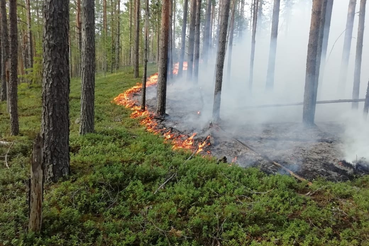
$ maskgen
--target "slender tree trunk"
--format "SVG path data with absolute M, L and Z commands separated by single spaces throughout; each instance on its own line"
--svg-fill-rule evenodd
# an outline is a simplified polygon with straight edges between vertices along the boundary
M 116 66 L 115 47 L 115 41 L 116 39 L 114 29 L 115 22 L 115 18 L 116 16 L 114 11 L 116 8 L 116 2 L 112 0 L 110 2 L 111 8 L 110 12 L 111 18 L 110 27 L 111 25 L 111 54 L 110 73 L 113 73 Z
M 82 82 L 81 105 L 81 115 L 80 134 L 82 135 L 94 132 L 94 112 L 95 90 L 95 11 L 95 4 L 94 0 L 82 0 Z
M 220 27 L 218 46 L 217 58 L 216 65 L 216 77 L 214 94 L 213 113 L 212 117 L 214 122 L 219 122 L 220 118 L 221 95 L 222 87 L 223 73 L 225 56 L 226 48 L 226 43 L 227 33 L 229 14 L 230 4 L 230 0 L 224 0 L 223 3 L 221 15 L 222 15 L 222 21 Z
M 158 17 L 157 26 L 157 36 L 156 34 L 157 38 L 157 53 L 156 58 L 157 64 L 159 64 L 160 54 L 160 24 L 159 19 Z
M 10 26 L 9 24 L 10 47 L 10 76 L 8 92 L 9 104 L 9 109 L 11 128 L 11 135 L 19 135 L 18 105 L 18 98 L 17 94 L 18 90 L 18 39 L 17 16 L 17 0 L 9 0 L 9 20 Z
M 254 0 L 253 5 L 253 21 L 252 38 L 251 47 L 250 64 L 249 83 L 249 89 L 251 90 L 253 85 L 254 69 L 255 52 L 256 40 L 256 33 L 258 17 L 258 14 L 259 0 Z
M 273 17 L 272 26 L 271 37 L 269 55 L 269 60 L 268 64 L 267 77 L 266 86 L 267 90 L 273 90 L 274 86 L 275 70 L 275 66 L 277 47 L 278 30 L 279 22 L 280 2 L 280 0 L 274 0 Z
M 181 75 L 183 71 L 183 65 L 186 45 L 186 34 L 187 20 L 188 4 L 188 0 L 184 0 L 184 5 L 183 20 L 181 38 L 181 43 L 180 58 L 179 63 L 178 76 L 182 76 Z
M 364 115 L 365 119 L 367 118 L 369 109 L 369 81 L 368 83 L 366 93 L 365 101 L 364 106 Z
M 196 1 L 198 0 L 191 0 L 190 19 L 190 24 L 189 43 L 188 54 L 187 65 L 188 63 L 187 72 L 187 79 L 188 81 L 192 81 L 193 73 L 194 50 L 195 29 L 196 15 Z
M 27 16 L 27 31 L 28 35 L 27 36 L 28 46 L 27 55 L 28 63 L 28 67 L 26 68 L 32 68 L 33 66 L 33 38 L 31 24 L 31 12 L 30 1 L 32 0 L 26 0 Z
M 207 54 L 208 58 L 209 58 L 211 53 L 212 53 L 213 45 L 214 47 L 213 40 L 213 34 L 215 19 L 215 4 L 212 4 L 211 13 L 211 18 L 209 32 L 209 42 Z
M 133 65 L 132 58 L 132 37 L 133 15 L 133 0 L 129 0 L 129 64 L 132 65 Z
M 82 35 L 81 16 L 81 0 L 77 0 L 76 6 L 77 4 L 76 21 L 77 38 L 78 44 L 78 54 L 79 54 L 77 62 L 77 73 L 79 77 L 81 74 L 81 65 L 82 57 L 81 59 L 82 53 Z
M 146 90 L 147 72 L 148 52 L 148 48 L 149 42 L 148 38 L 149 28 L 149 0 L 146 0 L 145 27 L 145 41 L 144 60 L 144 69 L 143 74 L 142 91 L 141 106 L 141 110 L 145 110 L 146 100 Z
M 210 43 L 211 27 L 211 20 L 212 0 L 207 0 L 207 4 L 205 18 L 205 24 L 203 44 L 203 56 L 204 64 L 206 67 L 208 60 L 208 55 Z
M 355 99 L 359 99 L 360 85 L 361 73 L 362 61 L 363 41 L 364 37 L 365 17 L 366 0 L 361 0 L 360 3 L 360 11 L 359 20 L 358 33 L 357 40 L 356 53 L 355 64 L 354 81 L 352 98 Z M 353 102 L 352 104 L 352 108 L 354 109 L 358 109 L 358 102 Z
M 42 136 L 44 141 L 43 148 L 43 164 L 45 171 L 46 180 L 51 180 L 55 182 L 60 178 L 69 175 L 69 165 L 70 161 L 69 150 L 69 95 L 70 89 L 69 64 L 68 53 L 69 47 L 68 43 L 69 25 L 69 0 L 44 0 L 44 22 L 43 63 L 43 85 L 42 100 L 43 104 L 42 123 Z M 55 13 L 56 9 L 58 12 L 57 16 Z
M 121 32 L 120 28 L 121 22 L 121 18 L 120 13 L 121 15 L 120 6 L 120 0 L 118 0 L 117 5 L 118 3 L 117 12 L 117 34 L 116 43 L 116 70 L 119 70 L 120 66 L 120 38 Z
M 348 10 L 346 26 L 344 43 L 342 57 L 341 65 L 340 70 L 339 83 L 338 87 L 341 95 L 345 90 L 349 61 L 351 46 L 353 29 L 355 14 L 356 4 L 356 0 L 350 0 Z
M 327 0 L 314 0 L 313 4 L 309 39 L 307 60 L 306 71 L 305 90 L 304 94 L 303 115 L 303 122 L 306 126 L 310 126 L 314 125 L 318 85 L 321 56 L 325 19 L 325 12 L 327 4 Z
M 168 46 L 169 44 L 168 51 L 168 80 L 170 81 L 173 77 L 173 53 L 172 55 L 173 45 L 172 39 L 173 31 L 173 0 L 170 0 L 170 4 L 169 23 L 169 41 Z
M 104 42 L 103 40 L 104 45 L 103 50 L 103 68 L 104 76 L 108 70 L 107 65 L 107 0 L 103 0 L 103 36 Z
M 167 79 L 168 54 L 169 30 L 169 22 L 170 24 L 169 16 L 171 4 L 170 3 L 171 0 L 163 0 L 162 5 L 161 29 L 160 51 L 159 62 L 158 76 L 157 91 L 157 109 L 156 114 L 161 117 L 165 117 L 166 101 Z
M 139 48 L 140 30 L 140 2 L 141 1 L 137 0 L 135 2 L 135 36 L 134 55 L 134 77 L 137 78 L 139 77 Z
M 1 16 L 1 22 L 2 27 L 1 30 L 2 48 L 1 46 L 2 52 L 2 59 L 1 66 L 2 64 L 1 74 L 1 79 L 2 83 L 1 90 L 1 100 L 3 101 L 7 100 L 8 87 L 9 77 L 8 78 L 9 70 L 9 42 L 7 17 L 6 8 L 6 1 L 4 0 L 0 0 Z M 8 102 L 8 106 L 9 108 L 9 104 Z
M 229 33 L 228 50 L 228 54 L 227 73 L 227 78 L 226 82 L 230 84 L 231 76 L 232 56 L 233 45 L 234 35 L 234 27 L 235 17 L 236 3 L 237 5 L 236 0 L 233 0 L 232 10 L 232 14 L 230 24 Z
M 195 31 L 195 44 L 194 51 L 195 49 L 194 58 L 194 82 L 198 84 L 199 66 L 200 48 L 200 33 L 201 25 L 200 27 L 201 17 L 201 0 L 196 0 L 197 2 L 196 16 Z

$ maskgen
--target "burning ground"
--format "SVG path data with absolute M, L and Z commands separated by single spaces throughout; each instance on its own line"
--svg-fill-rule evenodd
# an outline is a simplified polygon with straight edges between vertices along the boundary
M 322 122 L 313 128 L 304 128 L 300 123 L 292 122 L 284 122 L 279 119 L 274 122 L 250 123 L 245 124 L 239 120 L 240 116 L 226 113 L 222 121 L 218 124 L 213 124 L 210 120 L 209 100 L 210 102 L 212 94 L 206 94 L 203 88 L 192 85 L 186 85 L 185 90 L 181 85 L 181 80 L 168 85 L 167 111 L 168 115 L 165 119 L 156 118 L 154 114 L 156 106 L 156 91 L 157 73 L 148 78 L 147 87 L 148 98 L 146 111 L 141 111 L 138 102 L 141 95 L 142 84 L 138 84 L 115 98 L 115 103 L 132 109 L 131 118 L 138 118 L 149 132 L 163 135 L 166 141 L 170 141 L 173 145 L 173 149 L 187 149 L 196 154 L 200 154 L 206 156 L 211 155 L 217 158 L 219 162 L 235 163 L 244 167 L 257 167 L 269 174 L 293 174 L 311 181 L 318 178 L 322 178 L 332 181 L 345 181 L 369 173 L 368 163 L 364 158 L 355 160 L 351 163 L 345 161 L 344 147 L 345 129 L 343 125 L 330 122 Z M 242 111 L 251 117 L 258 117 L 253 110 L 247 108 Z

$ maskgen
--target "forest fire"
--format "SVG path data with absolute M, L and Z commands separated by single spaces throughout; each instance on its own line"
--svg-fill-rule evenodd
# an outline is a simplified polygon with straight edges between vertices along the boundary
M 142 111 L 140 106 L 136 105 L 136 101 L 132 99 L 132 95 L 141 91 L 143 85 L 137 82 L 137 85 L 120 94 L 113 100 L 117 105 L 121 105 L 131 109 L 133 111 L 130 117 L 134 119 L 142 117 L 140 123 L 146 127 L 147 131 L 157 134 L 162 134 L 166 141 L 171 141 L 174 150 L 185 149 L 193 151 L 195 154 L 202 153 L 206 147 L 210 145 L 209 141 L 210 137 L 206 137 L 203 141 L 196 140 L 195 137 L 198 133 L 194 133 L 190 136 L 173 132 L 171 129 L 161 128 L 158 123 L 154 117 L 154 113 L 147 110 Z M 157 84 L 158 74 L 156 73 L 149 77 L 147 81 L 147 87 L 153 86 Z M 178 63 L 176 63 L 173 72 L 174 75 L 178 71 Z M 184 70 L 186 67 L 187 63 L 184 63 Z M 207 153 L 210 154 L 209 150 Z

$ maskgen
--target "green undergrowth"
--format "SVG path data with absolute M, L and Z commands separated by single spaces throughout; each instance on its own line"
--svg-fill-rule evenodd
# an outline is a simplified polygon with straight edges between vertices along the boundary
M 0 245 L 369 245 L 369 177 L 364 177 L 350 182 L 334 183 L 318 180 L 310 187 L 288 176 L 279 175 L 269 176 L 254 168 L 246 169 L 226 164 L 217 164 L 215 160 L 197 156 L 187 161 L 192 153 L 175 151 L 159 136 L 146 132 L 138 120 L 130 119 L 130 110 L 110 103 L 113 98 L 140 80 L 134 78 L 129 68 L 119 73 L 96 77 L 96 132 L 82 137 L 78 135 L 78 121 L 80 106 L 80 80 L 72 80 L 70 101 L 71 135 L 70 143 L 72 175 L 59 183 L 46 185 L 43 212 L 43 231 L 39 234 L 27 233 L 28 209 L 26 195 L 32 142 L 40 128 L 41 106 L 41 86 L 20 84 L 19 97 L 21 136 L 10 137 L 9 122 L 4 103 L 0 103 L 0 140 L 16 143 L 11 146 L 0 146 Z M 5 165 L 5 155 L 7 155 L 9 170 Z M 150 65 L 150 73 L 154 73 L 155 67 Z

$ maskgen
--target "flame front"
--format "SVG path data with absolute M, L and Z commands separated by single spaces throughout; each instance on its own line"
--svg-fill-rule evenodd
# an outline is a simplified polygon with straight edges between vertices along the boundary
M 154 114 L 148 110 L 142 111 L 140 106 L 137 105 L 135 100 L 132 98 L 133 94 L 140 92 L 142 88 L 142 84 L 138 83 L 137 84 L 123 93 L 120 94 L 112 101 L 118 105 L 121 105 L 131 109 L 133 111 L 130 117 L 133 118 L 138 118 L 142 117 L 140 123 L 146 127 L 147 131 L 157 134 L 161 133 L 166 141 L 171 141 L 174 150 L 183 149 L 187 149 L 192 151 L 197 154 L 203 152 L 205 147 L 210 146 L 210 136 L 206 137 L 205 141 L 199 141 L 201 142 L 195 140 L 196 132 L 190 136 L 174 133 L 169 129 L 164 128 L 160 128 L 154 118 Z M 147 87 L 153 86 L 157 84 L 158 74 L 156 73 L 148 78 Z M 176 63 L 172 74 L 178 74 L 178 63 Z M 184 70 L 188 69 L 187 68 L 187 62 L 184 62 Z M 207 152 L 209 155 L 210 153 L 208 150 Z

